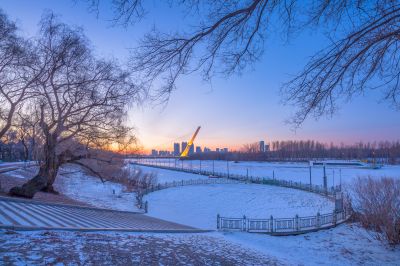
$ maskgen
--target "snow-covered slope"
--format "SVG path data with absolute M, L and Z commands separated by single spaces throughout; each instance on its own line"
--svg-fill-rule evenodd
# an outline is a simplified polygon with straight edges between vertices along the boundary
M 126 211 L 138 211 L 136 206 L 135 193 L 129 192 L 125 192 L 125 187 L 122 185 L 117 183 L 109 182 L 102 183 L 100 179 L 85 174 L 77 168 L 69 167 L 70 166 L 63 168 L 63 172 L 69 172 L 71 173 L 59 175 L 56 181 L 56 189 L 73 199 L 84 202 L 97 207 Z

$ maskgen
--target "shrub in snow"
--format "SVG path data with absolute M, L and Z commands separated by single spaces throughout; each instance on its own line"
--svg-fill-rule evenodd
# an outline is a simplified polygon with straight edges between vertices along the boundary
M 358 219 L 364 228 L 377 232 L 376 237 L 381 240 L 386 240 L 389 244 L 394 245 L 400 244 L 400 180 L 392 178 L 384 177 L 379 179 L 369 177 L 363 178 L 359 178 L 354 182 L 353 189 L 353 207 Z

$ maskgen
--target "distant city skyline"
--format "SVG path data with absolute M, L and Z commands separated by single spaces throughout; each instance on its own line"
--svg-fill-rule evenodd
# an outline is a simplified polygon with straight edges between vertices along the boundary
M 264 139 L 266 143 L 276 140 L 314 140 L 326 143 L 341 143 L 350 144 L 360 141 L 369 142 L 385 140 L 394 141 L 400 139 L 400 112 L 382 101 L 383 95 L 376 90 L 369 90 L 363 95 L 359 95 L 350 102 L 341 99 L 339 112 L 332 117 L 322 117 L 317 121 L 312 118 L 307 119 L 300 129 L 295 130 L 285 122 L 295 110 L 293 106 L 287 106 L 282 103 L 280 88 L 290 77 L 299 72 L 313 54 L 326 46 L 330 42 L 321 31 L 305 31 L 288 43 L 283 42 L 280 36 L 271 36 L 267 41 L 264 54 L 251 70 L 247 70 L 240 76 L 218 77 L 209 82 L 203 81 L 198 73 L 182 77 L 178 82 L 178 89 L 173 91 L 167 105 L 156 105 L 150 101 L 139 107 L 133 106 L 129 111 L 128 124 L 135 128 L 138 139 L 145 151 L 171 149 L 171 143 L 187 141 L 198 125 L 203 127 L 196 140 L 196 145 L 213 149 L 226 147 L 230 149 L 238 149 L 244 144 Z M 157 8 L 153 8 L 142 22 L 132 27 L 111 27 L 108 18 L 111 11 L 105 8 L 98 19 L 95 14 L 88 12 L 86 2 L 66 0 L 21 1 L 3 0 L 1 8 L 7 13 L 12 20 L 16 20 L 23 34 L 32 37 L 38 30 L 37 25 L 44 11 L 51 10 L 61 15 L 60 20 L 68 24 L 81 27 L 93 44 L 94 52 L 105 57 L 111 57 L 122 62 L 129 62 L 129 48 L 135 47 L 142 36 L 155 25 L 160 29 L 168 31 L 181 29 L 182 24 L 189 25 L 191 18 L 183 18 L 178 8 L 172 8 L 166 3 L 157 3 Z

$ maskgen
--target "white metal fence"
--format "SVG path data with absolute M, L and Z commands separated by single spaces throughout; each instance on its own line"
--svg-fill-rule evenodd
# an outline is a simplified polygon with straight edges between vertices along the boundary
M 215 178 L 211 179 L 195 179 L 176 181 L 161 183 L 155 185 L 151 185 L 149 188 L 144 191 L 144 195 L 155 191 L 169 188 L 174 187 L 182 186 L 195 185 L 218 184 L 235 184 L 239 183 L 238 181 L 230 179 L 220 178 Z
M 349 213 L 344 208 L 343 210 L 325 214 L 319 214 L 318 212 L 316 216 L 299 217 L 298 215 L 292 218 L 275 218 L 272 216 L 267 219 L 254 219 L 244 216 L 240 218 L 223 217 L 217 214 L 217 229 L 220 230 L 237 231 L 254 232 L 281 235 L 298 234 L 325 228 L 333 227 L 345 221 L 349 217 Z

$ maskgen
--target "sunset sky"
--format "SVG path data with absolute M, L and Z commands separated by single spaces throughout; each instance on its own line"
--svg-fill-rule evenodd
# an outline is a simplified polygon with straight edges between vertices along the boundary
M 310 56 L 327 45 L 328 41 L 321 32 L 305 32 L 291 39 L 289 43 L 282 40 L 279 36 L 273 35 L 267 40 L 264 55 L 256 65 L 241 75 L 228 78 L 216 78 L 210 83 L 202 81 L 200 73 L 194 73 L 179 80 L 177 90 L 173 92 L 167 105 L 155 105 L 149 102 L 142 105 L 132 107 L 129 116 L 129 123 L 135 127 L 140 141 L 146 149 L 171 149 L 173 142 L 187 140 L 199 124 L 202 128 L 195 145 L 207 146 L 212 148 L 221 147 L 237 148 L 246 143 L 262 140 L 314 139 L 325 142 L 348 143 L 361 141 L 400 140 L 400 113 L 383 101 L 379 91 L 370 91 L 349 103 L 344 103 L 338 113 L 332 118 L 324 117 L 317 121 L 311 118 L 296 132 L 285 122 L 295 110 L 292 106 L 283 106 L 279 92 L 280 86 L 292 76 L 302 69 Z M 182 28 L 182 21 L 190 19 L 183 17 L 181 11 L 165 5 L 160 5 L 158 1 L 149 1 L 149 12 L 143 21 L 126 29 L 122 27 L 112 27 L 108 19 L 112 18 L 109 9 L 103 7 L 97 19 L 96 14 L 87 12 L 87 4 L 81 1 L 64 0 L 54 1 L 24 1 L 2 0 L 0 6 L 16 22 L 26 36 L 33 36 L 37 31 L 37 24 L 45 9 L 52 10 L 61 16 L 61 20 L 68 24 L 82 27 L 92 43 L 97 54 L 106 57 L 114 57 L 124 62 L 128 60 L 129 48 L 135 47 L 139 38 L 154 26 L 165 31 L 175 31 Z

